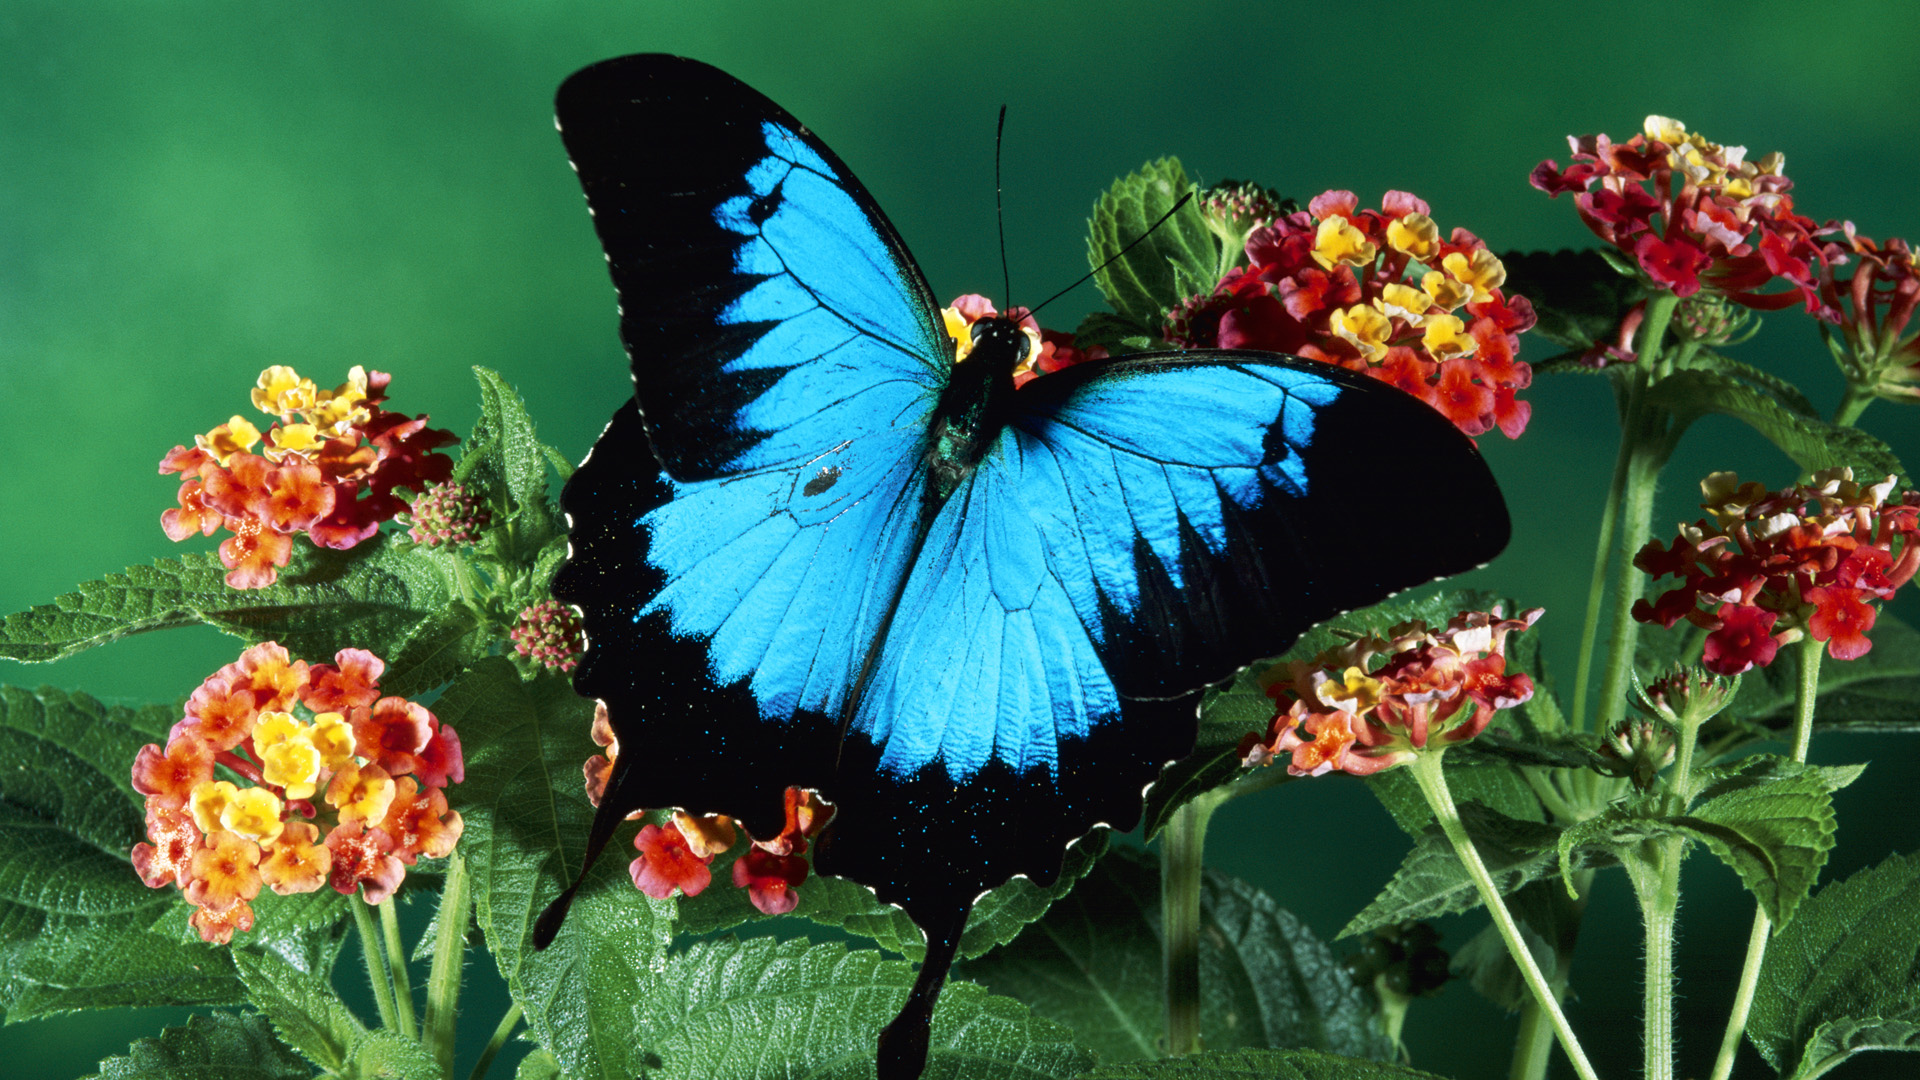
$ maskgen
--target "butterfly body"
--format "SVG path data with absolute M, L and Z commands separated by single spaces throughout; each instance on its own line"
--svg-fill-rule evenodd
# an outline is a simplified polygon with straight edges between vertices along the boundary
M 1192 748 L 1200 691 L 1329 616 L 1492 557 L 1507 539 L 1505 504 L 1469 441 L 1423 403 L 1356 373 L 1273 354 L 1222 351 L 1140 354 L 1013 382 L 1029 338 L 1011 319 L 980 319 L 962 360 L 923 279 L 883 214 L 828 148 L 772 102 L 712 67 L 675 57 L 634 55 L 587 67 L 562 85 L 556 111 L 615 282 L 635 388 L 561 497 L 573 525 L 572 550 L 553 593 L 581 608 L 590 641 L 575 688 L 605 702 L 621 747 L 586 848 L 590 862 L 631 810 L 668 807 L 731 815 L 763 839 L 779 832 L 788 787 L 815 789 L 838 809 L 815 851 L 815 869 L 866 884 L 928 931 L 928 957 L 907 1008 L 884 1040 L 883 1075 L 912 1076 L 925 1056 L 927 1019 L 974 899 L 1019 874 L 1050 883 L 1067 845 L 1097 823 L 1130 828 L 1160 767 Z M 1426 507 L 1404 518 L 1445 524 L 1422 535 L 1395 536 L 1394 500 Z M 540 918 L 535 943 L 552 939 L 571 889 Z

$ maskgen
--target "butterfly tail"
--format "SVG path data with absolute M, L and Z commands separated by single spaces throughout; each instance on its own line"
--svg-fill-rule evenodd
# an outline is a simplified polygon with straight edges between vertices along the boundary
M 880 1034 L 878 1046 L 877 1080 L 918 1080 L 925 1068 L 929 1053 L 931 1020 L 937 999 L 956 957 L 959 941 L 969 913 L 969 906 L 931 916 L 910 912 L 927 935 L 927 950 L 914 984 L 901 1011 Z
M 636 793 L 629 788 L 638 770 L 626 767 L 631 759 L 621 756 L 616 758 L 606 790 L 589 831 L 580 873 L 570 885 L 544 909 L 534 924 L 532 944 L 536 950 L 543 950 L 553 941 L 565 919 L 577 892 L 586 879 L 589 871 L 616 830 L 629 814 L 640 807 L 635 801 Z

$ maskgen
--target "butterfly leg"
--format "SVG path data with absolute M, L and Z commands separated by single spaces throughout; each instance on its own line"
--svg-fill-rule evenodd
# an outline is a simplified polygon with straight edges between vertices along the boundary
M 917 1080 L 924 1070 L 929 1053 L 931 1020 L 937 999 L 956 957 L 958 945 L 971 905 L 933 914 L 917 911 L 910 912 L 927 936 L 927 950 L 914 984 L 900 1013 L 882 1032 L 879 1039 L 877 1079 L 882 1080 Z

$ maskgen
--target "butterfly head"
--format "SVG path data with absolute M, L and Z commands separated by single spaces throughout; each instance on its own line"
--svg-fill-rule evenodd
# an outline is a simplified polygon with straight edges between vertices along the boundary
M 1034 353 L 1038 342 L 1038 335 L 1032 328 L 1014 319 L 1001 316 L 988 316 L 973 321 L 966 329 L 968 340 L 958 354 L 958 360 L 981 364 L 992 371 L 1004 371 L 1010 373 Z

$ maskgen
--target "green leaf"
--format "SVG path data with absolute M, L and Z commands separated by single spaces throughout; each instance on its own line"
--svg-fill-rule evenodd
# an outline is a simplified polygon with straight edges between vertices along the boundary
M 1876 480 L 1891 474 L 1905 475 L 1905 469 L 1887 444 L 1858 428 L 1841 428 L 1792 411 L 1773 396 L 1721 371 L 1691 369 L 1674 372 L 1654 385 L 1645 400 L 1674 415 L 1676 433 L 1707 413 L 1725 414 L 1742 421 L 1769 440 L 1804 470 L 1811 471 L 1842 466 L 1854 467 L 1857 475 Z
M 1892 614 L 1882 610 L 1871 633 L 1872 651 L 1853 661 L 1820 665 L 1815 732 L 1838 731 L 1865 732 L 1920 731 L 1920 633 Z M 1797 649 L 1784 649 L 1768 667 L 1755 669 L 1742 677 L 1739 691 L 1725 715 L 1783 736 L 1793 723 L 1802 652 Z
M 386 654 L 424 619 L 444 608 L 452 595 L 451 580 L 434 560 L 417 557 L 381 536 L 342 552 L 298 542 L 276 584 L 260 590 L 236 590 L 224 584 L 225 570 L 211 553 L 198 553 L 165 559 L 86 583 L 48 604 L 10 615 L 0 625 L 0 657 L 30 662 L 50 661 L 138 633 L 205 623 L 249 642 L 277 640 L 299 656 L 330 659 L 337 650 L 351 645 Z
M 1068 1026 L 1106 1062 L 1156 1056 L 1164 1024 L 1160 932 L 1160 885 L 1157 859 L 1134 848 L 1115 848 L 1071 894 L 1011 944 L 961 968 L 961 975 L 1027 1002 L 1037 1013 Z M 1223 875 L 1209 873 L 1203 883 L 1201 949 L 1202 1037 L 1212 1047 L 1286 1045 L 1328 1048 L 1350 1053 L 1386 1054 L 1391 1048 L 1373 1031 L 1369 999 L 1351 980 L 1323 943 L 1258 889 Z
M 367 1030 L 336 996 L 324 971 L 302 970 L 275 953 L 236 948 L 232 954 L 236 969 L 246 985 L 250 1002 L 270 1020 L 280 1038 L 325 1070 L 340 1073 L 353 1058 L 354 1049 Z
M 651 901 L 632 887 L 619 854 L 631 833 L 617 836 L 577 898 L 565 925 L 550 948 L 536 953 L 530 946 L 532 921 L 578 871 L 593 810 L 581 785 L 581 763 L 598 750 L 589 737 L 593 706 L 573 693 L 566 679 L 543 675 L 523 683 L 510 662 L 496 656 L 480 661 L 451 685 L 435 706 L 436 714 L 461 731 L 468 774 L 459 794 L 467 829 L 461 843 L 472 877 L 477 919 L 497 964 L 538 1042 L 555 1052 L 567 1073 L 578 1080 L 630 1080 L 649 1068 L 633 1036 L 634 1017 L 652 1011 L 647 973 L 664 960 L 672 932 L 672 901 Z
M 1597 250 L 1563 250 L 1552 252 L 1507 252 L 1500 257 L 1506 271 L 1505 293 L 1523 295 L 1531 302 L 1538 317 L 1533 334 L 1578 354 L 1597 342 L 1615 337 L 1619 324 L 1631 308 L 1646 297 L 1646 286 L 1636 277 L 1622 276 Z
M 536 1048 L 524 1057 L 517 1068 L 515 1076 L 516 1080 L 559 1080 L 563 1075 L 557 1059 L 551 1052 L 541 1048 Z
M 308 1080 L 313 1069 L 297 1054 L 277 1040 L 262 1017 L 217 1013 L 192 1017 L 185 1027 L 167 1028 L 160 1037 L 137 1040 L 126 1055 L 102 1060 L 100 1071 L 87 1080 Z
M 448 682 L 487 653 L 491 642 L 481 631 L 484 623 L 466 603 L 454 602 L 422 619 L 388 657 L 388 672 L 381 678 L 381 693 L 408 697 L 416 697 Z
M 876 951 L 763 939 L 701 942 L 669 958 L 651 988 L 650 1003 L 629 1033 L 653 1075 L 721 1080 L 775 1075 L 844 1078 L 871 1076 L 878 1033 L 901 1006 L 915 973 L 907 962 L 883 959 Z M 945 988 L 934 1017 L 927 1078 L 1034 1080 L 1075 1076 L 1093 1063 L 1086 1051 L 1074 1045 L 1067 1031 L 1029 1013 L 1026 1007 L 962 982 Z
M 1115 183 L 1094 206 L 1087 252 L 1095 281 L 1112 308 L 1122 318 L 1156 335 L 1168 309 L 1195 293 L 1213 289 L 1219 246 L 1196 202 L 1190 200 L 1148 236 L 1148 231 L 1183 196 L 1196 189 L 1177 159 L 1169 157 L 1151 163 Z M 1144 239 L 1109 265 L 1101 266 L 1144 235 Z
M 1920 922 L 1920 857 L 1895 854 L 1877 866 L 1822 889 L 1803 905 L 1798 919 L 1774 935 L 1765 958 L 1747 1030 L 1757 1049 L 1783 1076 L 1803 1080 L 1818 1076 L 1854 1053 L 1876 1049 L 1920 1050 L 1920 942 L 1913 930 Z
M 564 531 L 546 497 L 549 465 L 559 464 L 565 473 L 571 471 L 560 456 L 538 440 L 533 423 L 520 397 L 495 371 L 477 365 L 473 369 L 481 389 L 481 415 L 467 443 L 466 452 L 454 470 L 454 479 L 481 492 L 487 499 L 508 505 L 521 545 L 535 551 L 554 535 Z
M 1400 1065 L 1345 1057 L 1309 1050 L 1268 1050 L 1246 1049 L 1233 1052 L 1212 1051 L 1175 1059 L 1108 1064 L 1082 1075 L 1081 1080 L 1445 1080 L 1438 1075 Z
M 1787 925 L 1812 887 L 1835 842 L 1836 820 L 1831 802 L 1832 778 L 1820 772 L 1785 769 L 1761 782 L 1727 782 L 1712 788 L 1684 815 L 1672 820 L 1680 831 L 1705 843 L 1709 850 L 1734 869 L 1777 926 Z M 1761 767 L 1792 766 L 1791 762 L 1768 763 L 1760 757 Z
M 1403 921 L 1420 920 L 1471 910 L 1483 904 L 1479 892 L 1436 822 L 1424 830 L 1384 890 L 1340 932 L 1342 938 Z M 1551 825 L 1512 817 L 1473 801 L 1458 803 L 1462 822 L 1502 896 L 1510 894 L 1527 884 L 1552 874 L 1558 863 L 1558 852 L 1569 845 L 1561 830 Z M 1580 849 L 1569 856 L 1576 867 L 1604 865 L 1612 860 L 1602 851 Z
M 351 1050 L 352 1067 L 348 1075 L 373 1080 L 443 1080 L 442 1071 L 431 1053 L 417 1040 L 395 1031 L 381 1029 L 362 1032 Z
M 1272 663 L 1257 663 L 1241 670 L 1231 681 L 1207 690 L 1200 703 L 1200 720 L 1194 750 L 1166 766 L 1146 794 L 1143 818 L 1146 838 L 1154 838 L 1178 808 L 1207 791 L 1231 784 L 1249 790 L 1290 781 L 1284 766 L 1269 766 L 1250 771 L 1241 764 L 1240 744 L 1248 734 L 1265 734 L 1275 714 L 1275 705 L 1260 682 Z
M 1093 311 L 1086 316 L 1075 331 L 1075 346 L 1081 349 L 1105 347 L 1112 356 L 1164 347 L 1157 329 L 1144 326 L 1122 316 L 1103 311 Z
M 1713 352 L 1703 350 L 1695 355 L 1695 366 L 1714 368 L 1757 387 L 1771 395 L 1790 411 L 1805 417 L 1818 417 L 1818 410 L 1799 388 L 1789 381 L 1773 373 Z

